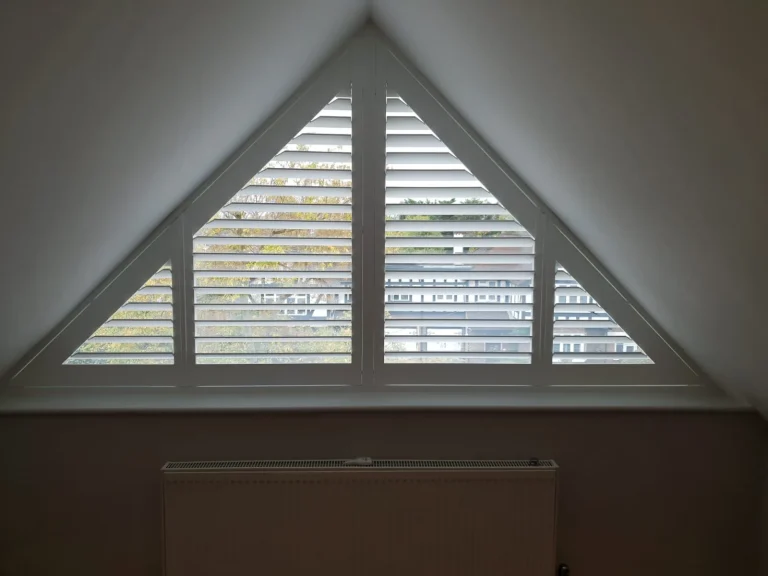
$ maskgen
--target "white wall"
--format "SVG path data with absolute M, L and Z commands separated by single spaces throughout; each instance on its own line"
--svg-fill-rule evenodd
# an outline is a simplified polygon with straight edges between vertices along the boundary
M 575 576 L 749 575 L 757 573 L 759 506 L 765 424 L 754 414 L 594 413 L 415 413 L 373 413 L 151 416 L 147 415 L 3 417 L 0 426 L 0 574 L 160 575 L 160 466 L 167 460 L 195 459 L 341 457 L 367 455 L 382 457 L 554 457 L 561 466 L 559 548 L 562 560 L 569 563 Z

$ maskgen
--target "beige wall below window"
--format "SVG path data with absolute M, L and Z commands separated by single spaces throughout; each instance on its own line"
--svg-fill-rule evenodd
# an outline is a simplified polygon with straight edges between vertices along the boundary
M 161 518 L 160 467 L 166 460 L 347 457 L 478 458 L 527 457 L 554 458 L 561 467 L 559 514 L 559 554 L 577 576 L 710 576 L 758 574 L 760 499 L 768 487 L 764 479 L 766 426 L 757 415 L 720 413 L 556 412 L 543 413 L 372 412 L 311 414 L 34 416 L 0 417 L 0 574 L 52 574 L 157 576 L 161 574 Z

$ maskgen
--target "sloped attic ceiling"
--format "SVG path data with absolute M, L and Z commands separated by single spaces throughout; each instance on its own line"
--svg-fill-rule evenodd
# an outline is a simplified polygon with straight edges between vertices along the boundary
M 375 0 L 372 15 L 477 130 L 519 172 L 672 336 L 723 385 L 768 408 L 768 385 L 758 358 L 766 339 L 758 329 L 767 313 L 759 307 L 758 286 L 765 274 L 760 251 L 767 239 L 758 222 L 768 206 L 763 192 L 768 186 L 768 150 L 766 8 L 748 1 L 729 3 L 727 12 L 715 2 L 678 1 L 649 8 L 648 2 L 557 4 L 483 0 L 469 4 L 458 0 Z M 226 3 L 226 8 L 206 2 L 103 3 L 83 0 L 58 9 L 40 1 L 19 3 L 3 21 L 3 76 L 13 88 L 4 94 L 1 169 L 5 179 L 0 211 L 11 215 L 0 229 L 2 269 L 16 271 L 0 288 L 0 372 L 46 334 L 200 181 L 286 98 L 307 74 L 362 22 L 370 7 L 364 1 L 342 0 Z

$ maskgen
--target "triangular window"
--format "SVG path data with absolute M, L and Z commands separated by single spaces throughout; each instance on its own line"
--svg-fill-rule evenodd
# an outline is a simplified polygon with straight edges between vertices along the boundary
M 332 395 L 343 389 L 397 390 L 486 387 L 554 393 L 562 387 L 698 385 L 705 381 L 689 361 L 536 195 L 387 43 L 374 34 L 357 38 L 304 87 L 216 171 L 14 373 L 23 385 L 66 385 L 189 388 L 240 387 L 261 388 L 321 386 Z M 94 364 L 166 364 L 170 367 L 113 367 L 108 378 Z M 169 260 L 148 282 L 145 278 Z
M 97 365 L 124 364 L 133 365 L 150 364 L 161 365 L 174 363 L 174 332 L 173 317 L 172 272 L 169 262 L 156 273 L 64 362 L 69 365 Z

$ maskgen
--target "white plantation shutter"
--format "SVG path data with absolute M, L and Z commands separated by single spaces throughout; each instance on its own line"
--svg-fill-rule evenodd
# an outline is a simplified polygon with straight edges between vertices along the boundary
M 440 402 L 490 406 L 509 393 L 523 404 L 543 406 L 567 388 L 584 388 L 575 403 L 586 403 L 597 386 L 699 386 L 707 381 L 544 203 L 429 87 L 429 83 L 374 34 L 358 38 L 353 50 L 344 50 L 288 101 L 141 244 L 13 373 L 19 388 L 114 388 L 140 387 L 131 398 L 147 397 L 145 388 L 158 387 L 157 394 L 186 398 L 221 397 L 223 406 L 239 406 L 238 391 L 217 392 L 218 387 L 249 389 L 241 394 L 258 396 L 252 406 L 290 406 L 293 398 L 312 406 L 418 406 L 435 388 Z M 665 402 L 649 390 L 651 402 Z
M 130 365 L 147 364 L 174 364 L 174 345 L 172 275 L 170 263 L 167 263 L 155 274 L 89 338 L 66 360 L 65 364 L 74 365 L 126 364 Z
M 532 344 L 534 238 L 497 200 L 399 96 L 390 92 L 387 99 L 386 149 L 385 264 L 385 323 L 384 362 L 391 363 L 531 363 Z
M 195 348 L 196 362 L 204 364 L 290 364 L 351 363 L 352 213 L 351 166 L 352 159 L 351 122 L 351 98 L 348 92 L 336 97 L 219 211 L 194 237 L 194 272 Z
M 553 339 L 553 363 L 560 364 L 570 363 L 577 364 L 652 364 L 653 362 L 580 284 L 561 265 L 557 264 L 555 279 L 554 322 Z

